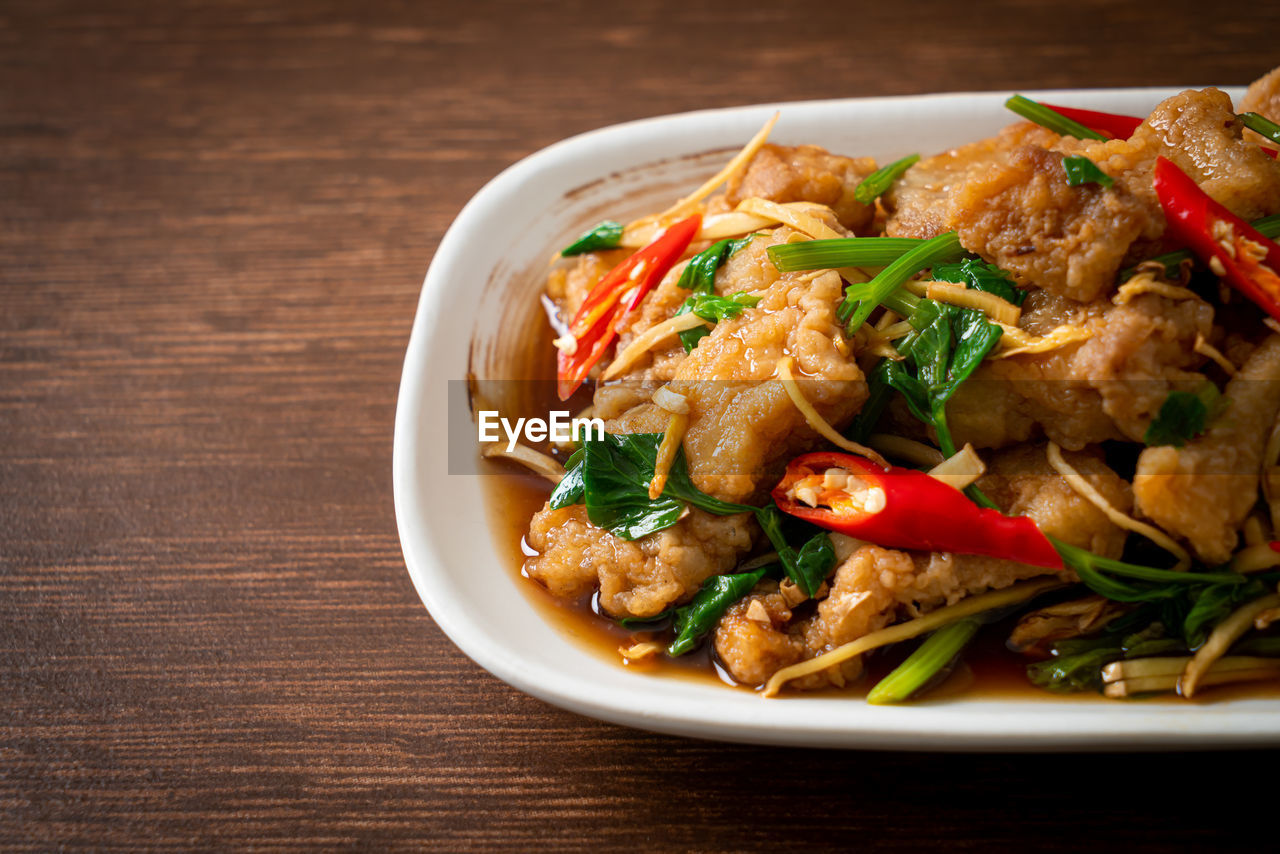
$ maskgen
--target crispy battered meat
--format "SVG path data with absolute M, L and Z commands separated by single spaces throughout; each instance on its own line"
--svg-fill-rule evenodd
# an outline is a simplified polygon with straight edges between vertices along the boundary
M 740 555 L 751 547 L 751 530 L 744 515 L 714 516 L 696 509 L 669 528 L 634 541 L 625 541 L 589 523 L 584 506 L 577 505 L 553 511 L 547 505 L 532 518 L 527 543 L 540 553 L 526 560 L 523 570 L 559 598 L 579 598 L 599 585 L 601 606 L 613 616 L 651 617 L 675 602 L 692 595 L 706 578 L 732 569 Z
M 995 164 L 970 177 L 952 193 L 948 225 L 957 232 L 963 246 L 1009 271 L 1022 286 L 1037 286 L 1052 293 L 1081 301 L 1090 301 L 1113 289 L 1115 277 L 1132 243 L 1147 229 L 1150 217 L 1147 207 L 1120 183 L 1108 189 L 1095 184 L 1068 185 L 1061 154 L 1036 146 L 1020 145 L 1010 151 L 1004 163 Z
M 996 136 L 965 145 L 917 162 L 883 195 L 882 200 L 890 215 L 886 223 L 886 234 L 894 237 L 930 238 L 949 230 L 949 215 L 951 193 L 971 176 L 1005 162 L 1011 150 L 1019 145 L 1036 145 L 1048 147 L 1058 140 L 1058 134 L 1029 122 L 1020 122 L 1006 128 Z
M 779 610 L 769 624 L 741 625 L 749 603 L 729 612 L 717 627 L 714 640 L 717 655 L 735 679 L 746 684 L 760 684 L 782 667 L 813 657 L 879 629 L 900 618 L 916 616 L 978 592 L 1010 586 L 1015 582 L 1053 572 L 1044 568 L 983 556 L 896 551 L 864 543 L 840 564 L 832 580 L 830 593 L 811 616 L 788 625 Z M 1049 466 L 1043 447 L 1023 447 L 996 454 L 979 486 L 1007 512 L 1031 516 L 1046 533 L 1105 556 L 1119 557 L 1126 533 L 1075 491 Z M 1066 453 L 1066 459 L 1118 509 L 1127 513 L 1133 501 L 1127 484 L 1093 453 Z M 852 660 L 841 665 L 838 672 L 826 671 L 797 680 L 790 685 L 801 690 L 841 684 L 859 675 L 861 662 Z
M 978 447 L 1001 447 L 1042 434 L 1070 450 L 1105 440 L 1127 438 L 1139 442 L 1171 388 L 1193 387 L 1205 378 L 1194 371 L 1205 360 L 1193 350 L 1197 334 L 1209 338 L 1212 332 L 1213 307 L 1201 300 L 1177 300 L 1146 293 L 1118 306 L 1108 300 L 1082 305 L 1032 292 L 1020 327 L 1041 335 L 1063 322 L 1081 325 L 1092 333 L 1090 340 L 1037 354 L 1023 354 L 984 363 L 956 394 L 948 408 L 949 424 L 958 442 L 971 442 Z
M 712 641 L 718 658 L 733 678 L 741 684 L 754 685 L 763 683 L 777 670 L 803 660 L 807 656 L 804 640 L 798 633 L 786 631 L 792 615 L 778 591 L 777 582 L 766 580 L 753 593 L 731 606 L 718 622 Z M 753 619 L 747 615 L 759 601 L 768 616 L 768 621 Z
M 1252 83 L 1248 88 L 1240 103 L 1240 112 L 1255 112 L 1274 121 L 1280 122 L 1280 66 Z M 1244 136 L 1256 142 L 1262 142 L 1265 138 L 1248 129 Z M 1267 140 L 1268 144 L 1274 147 L 1274 143 Z
M 854 192 L 860 181 L 876 169 L 875 161 L 870 158 L 849 158 L 831 154 L 821 147 L 810 145 L 792 147 L 766 144 L 755 156 L 744 173 L 730 180 L 726 188 L 725 201 L 731 208 L 746 198 L 757 197 L 780 203 L 803 201 L 815 202 L 833 208 L 842 227 L 861 234 L 871 225 L 875 213 L 874 206 L 864 205 L 855 199 Z
M 1257 349 L 1227 386 L 1224 394 L 1229 408 L 1217 417 L 1207 432 L 1179 449 L 1169 446 L 1151 447 L 1142 452 L 1133 484 L 1139 510 L 1171 534 L 1184 538 L 1205 562 L 1214 564 L 1226 561 L 1237 544 L 1238 530 L 1257 500 L 1263 447 L 1280 405 L 1280 337 L 1273 336 Z
M 1197 182 L 1205 192 L 1243 218 L 1251 219 L 1280 211 L 1280 166 L 1242 135 L 1243 128 L 1226 94 L 1213 88 L 1202 90 L 1188 90 L 1167 99 L 1157 106 L 1130 139 L 1099 142 L 1063 138 L 1057 148 L 1065 153 L 1085 155 L 1144 204 L 1149 218 L 1143 237 L 1127 261 L 1154 254 L 1154 242 L 1164 231 L 1164 219 L 1151 180 L 1157 156 L 1168 158 Z

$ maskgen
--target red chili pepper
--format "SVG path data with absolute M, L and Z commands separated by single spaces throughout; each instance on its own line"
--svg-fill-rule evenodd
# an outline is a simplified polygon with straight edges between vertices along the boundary
M 960 491 L 920 471 L 898 467 L 884 469 L 864 458 L 836 452 L 817 452 L 792 459 L 784 477 L 771 494 L 781 511 L 823 527 L 886 547 L 975 554 L 1013 560 L 1030 565 L 1059 569 L 1064 565 L 1061 557 L 1030 516 L 1008 517 L 995 510 L 979 507 Z M 825 472 L 835 468 L 850 474 L 843 485 L 838 474 L 829 479 Z M 811 506 L 799 497 L 800 492 L 818 505 Z
M 1128 139 L 1143 121 L 1141 118 L 1082 109 L 1058 106 L 1040 102 L 1044 106 L 1099 133 L 1115 138 Z
M 1280 541 L 1270 541 L 1269 545 L 1272 550 L 1276 552 L 1280 553 Z
M 1154 187 L 1165 214 L 1170 231 L 1176 239 L 1186 244 L 1214 270 L 1274 318 L 1280 319 L 1280 245 L 1264 236 L 1205 193 L 1194 181 L 1168 159 L 1159 156 L 1154 169 Z M 1215 258 L 1220 268 L 1212 263 Z
M 569 326 L 568 332 L 574 342 L 571 352 L 560 348 L 557 359 L 558 393 L 561 400 L 567 400 L 581 384 L 594 364 L 599 360 L 616 336 L 619 321 L 637 307 L 645 295 L 659 282 L 681 257 L 701 227 L 701 216 L 695 214 L 668 227 L 660 236 L 616 266 L 595 285 L 584 300 Z

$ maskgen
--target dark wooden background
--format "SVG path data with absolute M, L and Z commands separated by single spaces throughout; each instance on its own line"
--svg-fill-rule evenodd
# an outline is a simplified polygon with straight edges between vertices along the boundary
M 0 844 L 13 848 L 380 848 L 390 843 L 437 848 L 743 850 L 803 842 L 826 850 L 857 846 L 1155 850 L 1175 844 L 1228 848 L 1251 829 L 1274 826 L 1268 778 L 1275 754 L 999 756 L 821 752 L 713 744 L 625 730 L 563 712 L 514 691 L 474 666 L 438 631 L 416 598 L 403 565 L 391 506 L 391 433 L 399 371 L 420 284 L 441 235 L 465 201 L 505 165 L 562 137 L 618 121 L 695 108 L 765 101 L 977 89 L 1247 82 L 1280 62 L 1280 5 L 1261 3 L 908 3 L 591 2 L 180 0 L 88 2 L 0 1 Z

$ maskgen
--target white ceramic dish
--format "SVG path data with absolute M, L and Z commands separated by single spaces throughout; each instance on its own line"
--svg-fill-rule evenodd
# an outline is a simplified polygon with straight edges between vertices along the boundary
M 472 659 L 505 682 L 554 704 L 596 718 L 645 729 L 714 739 L 794 745 L 937 750 L 1118 749 L 1217 747 L 1280 743 L 1280 700 L 1242 699 L 1209 703 L 959 699 L 885 708 L 827 696 L 768 699 L 708 682 L 663 678 L 630 671 L 594 654 L 545 621 L 496 549 L 479 476 L 449 473 L 446 422 L 466 404 L 449 400 L 449 380 L 463 380 L 472 366 L 481 376 L 506 341 L 500 332 L 511 308 L 536 302 L 549 253 L 608 212 L 622 217 L 660 208 L 711 173 L 777 110 L 782 112 L 772 141 L 821 144 L 838 153 L 875 156 L 883 162 L 916 150 L 927 154 L 990 134 L 1014 118 L 1001 107 L 1005 92 L 776 104 L 691 113 L 629 123 L 574 137 L 528 157 L 497 176 L 469 202 L 445 236 L 426 276 L 404 368 L 395 426 L 394 486 L 397 517 L 406 563 L 417 591 L 439 626 Z M 1174 89 L 1031 92 L 1055 103 L 1142 114 Z

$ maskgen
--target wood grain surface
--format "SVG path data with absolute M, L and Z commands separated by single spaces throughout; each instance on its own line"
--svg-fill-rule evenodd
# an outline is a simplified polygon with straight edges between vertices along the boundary
M 588 3 L 284 0 L 4 1 L 0 9 L 0 844 L 7 849 L 334 848 L 744 850 L 783 846 L 1080 850 L 1235 847 L 1273 820 L 1263 776 L 1274 753 L 1019 756 L 817 752 L 716 744 L 636 732 L 577 717 L 514 691 L 471 664 L 435 627 L 408 583 L 395 530 L 390 477 L 392 423 L 399 373 L 420 283 L 442 233 L 467 199 L 507 164 L 562 137 L 614 122 L 682 110 L 762 101 L 978 89 L 1248 82 L 1279 62 L 1280 5 L 1251 2 L 907 4 L 688 2 Z

